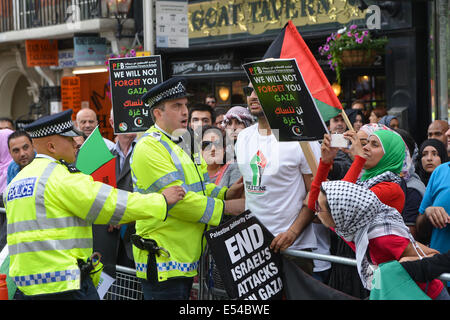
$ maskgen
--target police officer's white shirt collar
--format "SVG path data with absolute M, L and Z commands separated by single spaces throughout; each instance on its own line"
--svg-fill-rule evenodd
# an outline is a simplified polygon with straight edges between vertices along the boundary
M 38 153 L 37 155 L 36 153 L 36 158 L 46 158 L 52 161 L 57 161 L 56 159 L 48 155 L 44 154 L 42 154 Z
M 173 141 L 173 142 L 178 143 L 183 140 L 182 136 L 178 136 L 178 137 L 172 135 L 168 133 L 165 130 L 161 129 L 155 122 L 155 128 L 162 132 L 163 133 Z

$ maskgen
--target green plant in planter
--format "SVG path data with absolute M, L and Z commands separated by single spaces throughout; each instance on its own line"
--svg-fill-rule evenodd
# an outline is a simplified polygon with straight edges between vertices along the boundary
M 337 80 L 339 84 L 341 80 L 341 72 L 348 59 L 346 56 L 343 62 L 343 55 L 348 56 L 349 51 L 353 51 L 353 53 L 360 52 L 358 59 L 353 65 L 363 65 L 368 63 L 366 59 L 360 59 L 365 57 L 368 59 L 373 58 L 377 52 L 382 52 L 388 40 L 386 37 L 378 38 L 373 38 L 368 30 L 359 30 L 356 25 L 350 25 L 349 28 L 345 27 L 330 35 L 325 44 L 319 47 L 319 53 L 323 56 L 327 57 L 330 68 L 336 72 Z M 344 54 L 345 50 L 348 53 Z M 362 50 L 365 53 L 361 53 Z

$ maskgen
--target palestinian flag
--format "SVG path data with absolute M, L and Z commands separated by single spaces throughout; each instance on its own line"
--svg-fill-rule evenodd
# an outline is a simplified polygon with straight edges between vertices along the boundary
M 332 89 L 330 84 L 324 73 L 293 23 L 290 19 L 278 36 L 272 43 L 264 55 L 263 59 L 272 58 L 295 58 L 301 73 L 307 86 L 313 97 L 324 121 L 327 121 L 341 113 L 343 110 L 342 105 Z
M 79 170 L 84 173 L 92 176 L 94 180 L 116 187 L 116 158 L 109 150 L 97 126 L 80 148 L 77 156 L 76 167 Z

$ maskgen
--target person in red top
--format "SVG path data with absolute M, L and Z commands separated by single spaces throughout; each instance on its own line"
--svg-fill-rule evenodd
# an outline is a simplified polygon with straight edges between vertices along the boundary
M 373 192 L 382 203 L 396 209 L 399 218 L 404 205 L 404 194 L 399 184 L 400 180 L 398 176 L 403 166 L 404 152 L 404 142 L 398 134 L 387 130 L 383 130 L 373 133 L 368 139 L 368 143 L 363 148 L 355 132 L 349 131 L 343 135 L 352 143 L 350 150 L 355 159 L 343 181 L 357 184 Z M 370 254 L 373 263 L 378 264 L 392 260 L 397 260 L 406 254 L 412 254 L 412 243 L 408 237 L 391 234 L 374 237 L 367 243 Z M 308 208 L 317 211 L 316 206 L 322 182 L 326 180 L 327 175 L 337 149 L 330 146 L 330 136 L 325 134 L 321 149 L 321 158 L 317 172 L 312 184 L 308 202 Z M 437 280 L 429 284 L 427 294 L 432 298 L 436 298 L 443 288 L 442 283 Z M 343 238 L 356 252 L 356 248 L 354 243 Z M 423 251 L 427 253 L 432 252 L 427 247 L 421 245 Z M 363 167 L 365 171 L 359 180 L 358 178 Z M 427 284 L 418 284 L 424 289 Z
M 366 188 L 346 181 L 330 181 L 322 183 L 315 211 L 320 221 L 326 226 L 330 228 L 352 246 L 356 253 L 357 269 L 363 285 L 368 290 L 372 289 L 373 272 L 376 265 L 393 260 L 399 260 L 405 257 L 425 257 L 440 253 L 415 241 L 397 210 L 382 203 L 374 193 Z M 426 283 L 417 283 L 422 290 L 432 299 L 450 299 L 447 292 L 444 288 L 442 282 L 436 278 Z
M 381 130 L 373 133 L 368 139 L 368 143 L 363 147 L 354 131 L 348 131 L 343 135 L 352 143 L 349 152 L 353 155 L 354 160 L 348 172 L 342 180 L 358 184 L 366 187 L 372 190 L 382 202 L 396 209 L 400 212 L 403 210 L 405 197 L 404 193 L 400 186 L 401 181 L 399 175 L 403 165 L 405 146 L 403 141 L 397 133 L 386 130 Z M 327 175 L 333 163 L 334 157 L 338 149 L 330 147 L 330 136 L 326 134 L 321 147 L 321 157 L 316 175 L 312 184 L 308 205 L 310 209 L 314 210 L 314 204 L 317 199 L 321 183 L 326 180 Z M 365 173 L 358 179 L 362 169 L 365 169 Z

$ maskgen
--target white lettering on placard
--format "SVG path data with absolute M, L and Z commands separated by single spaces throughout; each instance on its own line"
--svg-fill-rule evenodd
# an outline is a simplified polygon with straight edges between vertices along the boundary
M 241 259 L 246 253 L 250 254 L 251 253 L 262 246 L 264 241 L 262 229 L 259 225 L 255 224 L 243 230 L 225 241 L 225 244 L 231 260 L 233 264 Z

